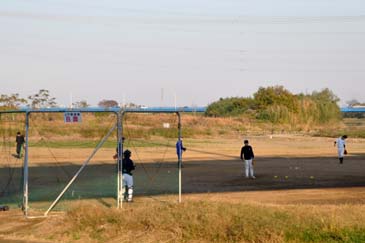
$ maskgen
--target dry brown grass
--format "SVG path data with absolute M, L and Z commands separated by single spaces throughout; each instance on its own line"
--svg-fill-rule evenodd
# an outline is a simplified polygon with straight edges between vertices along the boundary
M 49 242 L 109 243 L 120 242 L 268 242 L 276 243 L 283 242 L 362 242 L 365 236 L 365 207 L 363 203 L 346 203 L 330 200 L 334 198 L 350 199 L 356 195 L 358 199 L 365 200 L 364 188 L 325 189 L 272 192 L 252 192 L 217 194 L 204 194 L 185 196 L 183 204 L 177 204 L 174 198 L 160 197 L 166 203 L 156 200 L 140 199 L 137 203 L 125 205 L 122 210 L 104 207 L 95 204 L 90 201 L 75 205 L 74 209 L 63 215 L 58 215 L 44 219 L 26 220 L 18 215 L 0 215 L 0 236 L 16 239 L 22 239 L 45 240 Z M 315 198 L 314 204 L 310 202 L 308 198 Z

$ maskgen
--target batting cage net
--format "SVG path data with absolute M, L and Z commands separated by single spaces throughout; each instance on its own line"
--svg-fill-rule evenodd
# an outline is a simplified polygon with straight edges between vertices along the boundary
M 24 154 L 23 144 L 17 145 L 16 141 L 21 142 L 21 135 L 24 135 L 25 121 L 25 114 L 2 113 L 0 116 L 0 134 L 1 138 L 0 151 L 0 206 L 7 206 L 11 208 L 16 208 L 21 207 L 22 198 L 23 178 L 22 170 Z M 17 133 L 20 133 L 19 139 L 17 139 Z
M 113 158 L 117 142 L 116 121 L 116 115 L 112 113 L 71 113 L 31 113 L 29 117 L 28 163 L 29 167 L 28 180 L 28 188 L 29 194 L 28 211 L 29 215 L 41 215 L 49 211 L 66 210 L 81 200 L 91 200 L 112 205 L 117 191 L 116 162 Z M 76 173 L 85 165 L 86 165 L 75 179 Z M 64 194 L 60 195 L 65 188 Z M 69 182 L 74 178 L 73 183 Z
M 24 206 L 23 197 L 24 175 L 24 149 L 27 144 L 28 148 L 28 180 L 25 180 L 28 188 L 27 216 L 39 216 L 46 215 L 51 211 L 67 210 L 82 201 L 95 203 L 110 207 L 115 207 L 118 193 L 118 164 L 117 160 L 118 134 L 117 114 L 113 113 L 53 113 L 33 112 L 28 115 L 28 140 L 26 144 L 25 114 L 1 114 L 1 136 L 2 140 L 0 160 L 0 173 L 1 179 L 0 190 L 0 205 L 5 204 L 15 208 Z M 134 182 L 133 189 L 133 203 L 143 202 L 147 200 L 157 200 L 163 202 L 176 200 L 179 191 L 178 162 L 175 145 L 178 138 L 178 119 L 175 113 L 162 114 L 158 113 L 125 113 L 122 120 L 123 150 L 131 150 L 131 157 L 136 167 L 132 172 Z M 16 136 L 19 131 L 24 140 L 18 155 L 17 150 Z
M 137 203 L 144 200 L 157 200 L 163 202 L 172 201 L 177 201 L 177 196 L 179 192 L 178 169 L 178 158 L 176 152 L 176 144 L 178 137 L 178 116 L 174 113 L 145 113 L 141 114 L 135 113 L 125 113 L 123 120 L 123 124 L 124 150 L 129 149 L 132 153 L 132 160 L 134 161 L 136 168 L 133 172 L 134 186 L 134 202 Z

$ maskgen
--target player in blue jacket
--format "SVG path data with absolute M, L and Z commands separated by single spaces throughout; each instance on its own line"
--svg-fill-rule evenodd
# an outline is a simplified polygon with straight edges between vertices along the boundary
M 181 158 L 182 161 L 182 155 L 183 151 L 186 151 L 186 149 L 183 145 L 182 139 L 181 139 L 177 141 L 176 146 L 176 151 L 178 159 L 178 164 Z

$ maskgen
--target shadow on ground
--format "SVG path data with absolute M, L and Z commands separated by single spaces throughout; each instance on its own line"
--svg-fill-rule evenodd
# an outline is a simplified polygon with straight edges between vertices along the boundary
M 237 159 L 225 160 L 191 161 L 184 162 L 182 173 L 183 183 L 183 193 L 228 192 L 287 189 L 310 188 L 327 188 L 365 186 L 365 154 L 358 154 L 346 157 L 344 164 L 339 164 L 338 159 L 334 157 L 268 157 L 255 159 L 255 180 L 245 178 L 243 162 Z M 66 193 L 63 199 L 75 199 L 96 198 L 107 204 L 102 198 L 116 197 L 117 187 L 116 166 L 111 164 L 89 164 Z M 29 198 L 30 202 L 54 200 L 73 175 L 81 166 L 69 163 L 67 164 L 51 164 L 29 168 Z M 178 193 L 178 171 L 176 162 L 166 162 L 162 163 L 138 164 L 134 175 L 136 196 L 146 195 L 148 196 Z M 22 200 L 22 168 L 0 168 L 0 204 L 19 204 Z

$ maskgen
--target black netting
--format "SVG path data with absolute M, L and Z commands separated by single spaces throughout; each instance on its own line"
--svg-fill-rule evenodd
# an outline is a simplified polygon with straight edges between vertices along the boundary
M 29 201 L 29 215 L 43 215 L 50 207 L 52 203 L 89 158 L 89 162 L 61 198 L 52 210 L 63 210 L 68 209 L 81 200 L 91 201 L 112 207 L 116 206 L 117 188 L 117 162 L 113 156 L 116 152 L 117 141 L 116 116 L 112 114 L 100 114 L 88 113 L 82 114 L 82 123 L 64 123 L 64 117 L 62 113 L 31 113 L 29 117 L 28 156 L 29 171 L 28 175 Z M 176 114 L 142 114 L 126 113 L 123 122 L 124 150 L 129 149 L 136 166 L 134 173 L 134 202 L 146 199 L 164 200 L 162 196 L 171 195 L 178 196 L 178 166 L 175 145 L 178 135 L 177 118 Z M 23 198 L 23 165 L 24 153 L 21 158 L 16 158 L 16 150 L 15 137 L 18 130 L 25 135 L 25 114 L 1 114 L 1 136 L 2 140 L 0 160 L 1 191 L 0 203 L 15 207 L 21 206 Z
M 112 157 L 114 152 L 117 139 L 116 125 L 116 116 L 113 114 L 82 114 L 82 122 L 78 123 L 65 123 L 62 114 L 33 113 L 30 118 L 29 127 L 29 206 L 30 212 L 43 213 L 50 207 L 53 202 L 83 165 L 86 161 L 90 160 L 87 165 L 68 189 L 52 210 L 63 210 L 71 207 L 80 200 L 94 200 L 98 201 L 102 200 L 115 201 L 116 193 L 116 162 Z
M 175 146 L 178 136 L 178 123 L 176 114 L 141 114 L 127 113 L 123 122 L 124 126 L 124 135 L 125 139 L 124 149 L 128 149 L 132 151 L 132 158 L 136 165 L 136 169 L 133 174 L 135 183 L 134 189 L 136 197 L 145 197 L 163 200 L 158 196 L 167 195 L 178 195 L 178 168 L 176 151 Z
M 9 114 L 0 114 L 0 134 L 1 138 L 0 157 L 0 205 L 6 205 L 12 208 L 21 207 L 22 200 L 23 178 L 22 168 L 24 155 L 24 151 L 22 146 L 20 146 L 20 152 L 18 157 L 16 142 L 16 136 L 18 132 L 24 135 L 25 121 L 25 114 Z

